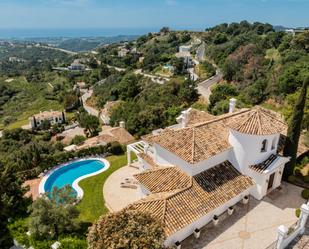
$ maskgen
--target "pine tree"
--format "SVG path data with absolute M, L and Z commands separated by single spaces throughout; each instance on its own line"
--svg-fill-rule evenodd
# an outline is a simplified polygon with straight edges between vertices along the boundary
M 284 172 L 284 177 L 286 178 L 291 175 L 293 174 L 296 161 L 298 145 L 299 140 L 301 131 L 301 126 L 304 113 L 304 109 L 306 100 L 307 90 L 309 82 L 309 75 L 308 78 L 307 76 L 303 82 L 303 84 L 301 90 L 300 95 L 294 107 L 293 114 L 289 125 L 286 139 L 284 148 L 283 155 L 292 158 L 289 160 L 291 161 L 286 164 Z

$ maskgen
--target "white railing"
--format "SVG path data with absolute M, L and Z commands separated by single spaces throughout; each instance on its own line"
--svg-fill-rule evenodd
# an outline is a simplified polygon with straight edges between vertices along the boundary
M 291 227 L 289 229 L 283 225 L 279 226 L 278 229 L 278 238 L 276 244 L 276 249 L 283 249 L 287 247 L 297 236 L 303 234 L 305 231 L 305 226 L 308 218 L 309 212 L 309 201 L 307 204 L 303 204 L 300 209 L 301 209 L 301 213 L 298 221 Z

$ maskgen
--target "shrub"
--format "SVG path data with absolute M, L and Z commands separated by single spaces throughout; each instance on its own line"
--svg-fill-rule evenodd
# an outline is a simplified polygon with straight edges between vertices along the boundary
M 83 143 L 86 139 L 84 136 L 80 135 L 77 135 L 72 139 L 71 144 L 79 145 Z
M 296 181 L 296 177 L 294 175 L 290 175 L 288 178 L 288 182 L 293 183 Z
M 295 214 L 298 219 L 300 216 L 301 211 L 300 208 L 296 208 L 298 209 L 295 209 Z
M 59 249 L 86 249 L 87 247 L 87 243 L 86 239 L 83 240 L 79 238 L 71 237 L 67 237 L 62 239 L 61 239 L 58 241 L 62 244 L 61 245 Z
M 309 183 L 309 175 L 307 175 L 303 177 L 303 181 L 306 183 Z
M 301 194 L 302 197 L 307 200 L 309 199 L 309 189 L 304 189 Z
M 124 151 L 120 143 L 116 142 L 114 142 L 110 143 L 110 145 L 109 152 L 113 154 L 114 155 L 119 155 L 124 153 Z
M 26 234 L 26 233 L 28 230 L 27 224 L 27 220 L 23 219 L 19 219 L 8 225 L 10 232 L 13 237 L 18 243 L 27 247 L 31 246 L 30 245 L 29 238 Z
M 59 141 L 55 143 L 55 148 L 60 151 L 63 151 L 64 145 L 60 142 Z

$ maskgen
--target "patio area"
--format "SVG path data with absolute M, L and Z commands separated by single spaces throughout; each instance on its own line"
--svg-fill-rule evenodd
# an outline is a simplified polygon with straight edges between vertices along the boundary
M 181 243 L 183 249 L 261 249 L 272 248 L 271 245 L 276 241 L 277 235 L 277 227 L 280 225 L 290 226 L 297 221 L 295 214 L 295 209 L 300 207 L 306 201 L 300 196 L 302 189 L 288 183 L 283 182 L 281 188 L 272 192 L 266 197 L 262 201 L 258 201 L 251 197 L 249 203 L 246 205 L 240 203 L 236 205 L 234 212 L 230 217 L 227 213 L 225 213 L 219 217 L 219 223 L 215 228 L 212 223 L 202 228 L 200 238 L 196 239 L 192 236 L 189 237 Z
M 106 207 L 112 212 L 118 211 L 122 209 L 131 203 L 140 199 L 141 197 L 138 188 L 130 188 L 137 184 L 126 184 L 127 187 L 121 187 L 121 183 L 124 183 L 126 178 L 133 179 L 133 175 L 138 173 L 139 171 L 138 169 L 130 166 L 125 166 L 116 171 L 111 175 L 107 179 L 103 187 L 103 194 L 105 202 Z
M 33 180 L 28 180 L 23 183 L 23 187 L 29 187 L 28 191 L 25 194 L 26 197 L 30 197 L 34 200 L 36 200 L 39 196 L 39 186 L 40 182 L 42 179 L 42 177 L 38 177 L 40 178 L 31 179 Z

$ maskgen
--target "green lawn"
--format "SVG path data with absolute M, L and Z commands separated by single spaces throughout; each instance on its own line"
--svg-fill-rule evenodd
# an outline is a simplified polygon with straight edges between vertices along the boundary
M 103 191 L 103 186 L 106 180 L 113 172 L 126 165 L 127 165 L 127 159 L 126 154 L 119 156 L 111 156 L 106 159 L 111 163 L 109 169 L 105 171 L 100 174 L 88 178 L 83 180 L 78 185 L 83 189 L 84 193 L 83 199 L 81 201 L 78 205 L 78 209 L 81 211 L 79 218 L 81 221 L 88 222 L 93 222 L 97 219 L 103 214 L 107 213 L 108 211 L 104 204 Z

